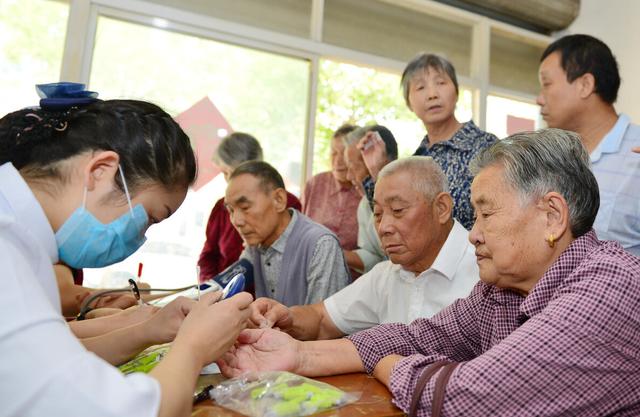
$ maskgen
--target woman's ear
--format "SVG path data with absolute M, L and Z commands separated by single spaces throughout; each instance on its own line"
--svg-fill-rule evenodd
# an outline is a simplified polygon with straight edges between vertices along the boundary
M 282 212 L 287 209 L 287 193 L 285 189 L 283 188 L 278 188 L 273 191 L 273 194 L 274 204 L 277 212 Z
M 565 234 L 571 234 L 569 220 L 569 208 L 567 203 L 563 196 L 556 192 L 548 192 L 542 199 L 542 208 L 545 212 L 546 216 L 547 235 L 553 235 L 557 241 L 562 238 Z
M 119 155 L 113 151 L 95 151 L 85 167 L 83 174 L 86 187 L 87 187 L 88 191 L 93 191 L 98 188 L 108 188 L 108 191 L 111 191 L 114 177 L 117 173 L 119 165 Z

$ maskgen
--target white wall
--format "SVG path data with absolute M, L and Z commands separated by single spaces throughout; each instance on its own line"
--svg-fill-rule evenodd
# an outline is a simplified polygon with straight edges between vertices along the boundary
M 623 112 L 629 115 L 635 123 L 640 124 L 640 20 L 640 1 L 634 0 L 582 0 L 579 16 L 568 29 L 568 33 L 585 33 L 599 38 L 609 46 L 618 60 L 622 82 L 616 106 L 617 112 Z

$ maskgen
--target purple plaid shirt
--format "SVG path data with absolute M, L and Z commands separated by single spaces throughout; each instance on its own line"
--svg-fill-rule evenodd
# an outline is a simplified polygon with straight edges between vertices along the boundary
M 527 297 L 480 282 L 468 298 L 459 300 L 431 319 L 418 319 L 409 325 L 393 324 L 380 325 L 349 337 L 358 350 L 367 372 L 371 373 L 380 359 L 391 354 L 405 355 L 393 368 L 390 385 L 395 402 L 402 410 L 408 411 L 415 385 L 423 370 L 438 360 L 461 362 L 447 384 L 442 416 L 640 416 L 640 259 L 624 251 L 618 243 L 598 240 L 592 230 L 573 242 L 543 276 Z M 425 387 L 419 405 L 419 416 L 429 416 L 437 373 Z

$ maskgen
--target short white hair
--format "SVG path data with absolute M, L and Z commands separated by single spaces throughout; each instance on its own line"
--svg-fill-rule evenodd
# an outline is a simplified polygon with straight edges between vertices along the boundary
M 448 182 L 447 179 L 438 163 L 432 158 L 428 156 L 412 156 L 396 160 L 386 165 L 378 174 L 378 181 L 384 178 L 400 172 L 408 172 L 412 175 L 412 179 L 411 183 L 415 191 L 421 193 L 427 201 L 432 201 L 439 194 L 443 192 L 449 192 Z

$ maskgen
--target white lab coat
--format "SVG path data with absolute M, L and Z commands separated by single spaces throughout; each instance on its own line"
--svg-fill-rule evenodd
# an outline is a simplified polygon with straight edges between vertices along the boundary
M 122 375 L 117 369 L 84 348 L 78 339 L 73 335 L 62 316 L 57 285 L 52 266 L 58 259 L 55 236 L 43 210 L 24 180 L 11 164 L 0 165 L 0 416 L 38 416 L 59 417 L 76 416 L 157 416 L 160 400 L 160 386 L 156 380 L 144 374 Z

